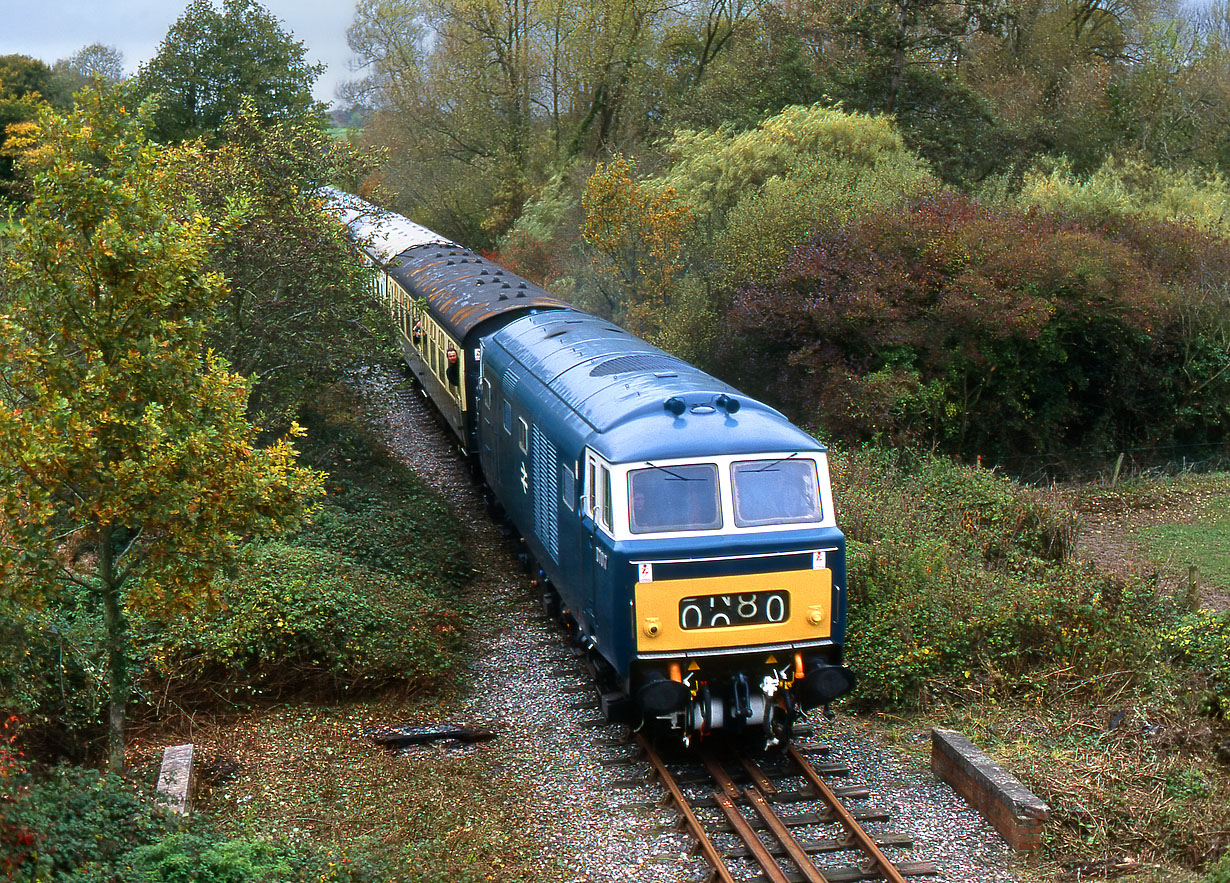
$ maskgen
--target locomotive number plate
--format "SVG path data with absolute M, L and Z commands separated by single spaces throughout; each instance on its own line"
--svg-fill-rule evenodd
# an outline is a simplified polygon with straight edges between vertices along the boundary
M 769 591 L 743 594 L 687 597 L 679 601 L 679 622 L 682 629 L 687 630 L 744 625 L 781 623 L 789 617 L 789 593 L 785 591 Z

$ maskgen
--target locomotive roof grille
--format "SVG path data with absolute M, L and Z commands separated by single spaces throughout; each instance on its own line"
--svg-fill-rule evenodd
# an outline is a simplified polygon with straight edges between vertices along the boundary
M 599 363 L 590 370 L 589 374 L 594 377 L 609 376 L 614 374 L 638 371 L 676 370 L 681 363 L 676 359 L 652 353 L 638 353 L 618 356 Z

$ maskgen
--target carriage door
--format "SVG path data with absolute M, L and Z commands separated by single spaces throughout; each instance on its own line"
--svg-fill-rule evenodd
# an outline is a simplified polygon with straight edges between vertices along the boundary
M 480 360 L 479 400 L 477 404 L 478 438 L 478 450 L 483 471 L 492 485 L 498 482 L 497 461 L 494 446 L 496 440 L 494 410 L 494 396 L 490 381 L 482 371 L 482 363 Z
M 582 502 L 582 566 L 584 577 L 584 621 L 587 628 L 592 628 L 595 622 L 595 608 L 597 598 L 611 591 L 607 544 L 601 540 L 603 527 L 609 537 L 611 520 L 611 478 L 609 467 L 593 453 L 587 449 L 585 459 L 584 482 L 584 496 Z

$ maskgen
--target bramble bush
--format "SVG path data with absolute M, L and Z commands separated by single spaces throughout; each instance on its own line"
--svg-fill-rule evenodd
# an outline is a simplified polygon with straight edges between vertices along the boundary
M 192 693 L 234 697 L 258 694 L 266 698 L 315 690 L 334 696 L 401 683 L 412 689 L 431 685 L 455 663 L 461 641 L 460 618 L 442 602 L 412 582 L 356 563 L 334 550 L 308 549 L 277 543 L 253 548 L 234 576 L 219 578 L 217 609 L 196 611 L 163 633 L 153 654 L 153 675 L 171 680 L 170 694 Z
M 834 485 L 849 540 L 850 584 L 848 650 L 860 678 L 859 702 L 873 706 L 921 704 L 937 693 L 958 694 L 968 686 L 991 682 L 1003 687 L 1032 685 L 1035 671 L 1065 666 L 1077 677 L 1133 666 L 1152 651 L 1159 614 L 1167 605 L 1145 586 L 1098 575 L 1067 560 L 1075 526 L 1071 515 L 1043 492 L 1021 486 L 990 470 L 951 463 L 944 458 L 867 449 L 833 456 Z
M 105 631 L 97 603 L 90 604 L 89 592 L 78 588 L 41 608 L 26 608 L 0 601 L 0 707 L 21 717 L 25 742 L 42 755 L 84 759 L 91 740 L 101 735 L 103 709 L 107 700 L 105 673 L 99 658 Z

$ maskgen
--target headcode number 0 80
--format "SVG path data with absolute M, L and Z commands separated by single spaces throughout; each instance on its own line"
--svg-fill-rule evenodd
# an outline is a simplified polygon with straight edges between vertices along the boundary
M 680 600 L 680 628 L 687 630 L 739 625 L 781 623 L 789 617 L 789 597 L 786 591 L 771 591 L 746 594 L 690 597 Z

